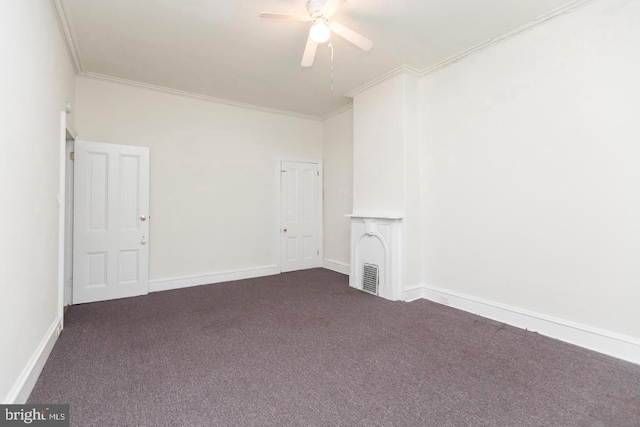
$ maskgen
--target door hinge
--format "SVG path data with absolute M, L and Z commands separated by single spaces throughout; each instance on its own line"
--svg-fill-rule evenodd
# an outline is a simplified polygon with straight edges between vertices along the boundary
M 282 173 L 283 171 L 283 173 L 288 171 L 284 170 L 281 170 Z
M 317 173 L 318 178 L 320 175 L 318 170 Z
M 70 153 L 69 157 L 71 161 L 74 161 L 75 159 L 75 155 L 74 155 L 75 153 L 74 152 L 70 152 Z
M 317 255 L 319 255 L 319 250 L 317 250 Z

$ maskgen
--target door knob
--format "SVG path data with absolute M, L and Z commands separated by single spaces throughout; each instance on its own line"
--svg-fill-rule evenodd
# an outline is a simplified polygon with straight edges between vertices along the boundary
M 288 229 L 287 228 L 283 228 L 283 232 L 286 233 Z
M 140 218 L 141 221 L 144 221 L 148 218 L 144 215 L 141 215 Z

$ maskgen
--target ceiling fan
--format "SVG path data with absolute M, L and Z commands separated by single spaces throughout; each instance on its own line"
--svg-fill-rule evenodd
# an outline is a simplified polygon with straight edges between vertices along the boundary
M 261 18 L 292 20 L 307 22 L 312 23 L 301 63 L 302 67 L 308 67 L 312 66 L 317 48 L 317 45 L 328 41 L 332 32 L 365 51 L 369 51 L 373 45 L 372 41 L 350 29 L 334 21 L 330 20 L 331 16 L 348 0 L 307 0 L 307 8 L 309 12 L 308 16 L 264 12 L 260 14 Z

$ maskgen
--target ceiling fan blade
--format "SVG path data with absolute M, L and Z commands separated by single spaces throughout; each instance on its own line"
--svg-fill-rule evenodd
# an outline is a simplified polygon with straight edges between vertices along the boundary
M 311 39 L 311 35 L 309 35 L 304 52 L 301 64 L 302 67 L 311 67 L 313 64 L 317 48 L 317 43 Z
M 307 16 L 294 15 L 286 14 L 274 13 L 264 12 L 259 15 L 261 18 L 276 19 L 285 20 L 308 21 L 311 19 Z
M 329 17 L 336 13 L 344 4 L 348 0 L 327 0 L 325 4 L 321 9 L 321 13 L 328 18 Z
M 365 51 L 369 51 L 373 46 L 373 42 L 365 37 L 346 27 L 336 22 L 331 22 L 329 26 L 333 32 L 356 46 Z

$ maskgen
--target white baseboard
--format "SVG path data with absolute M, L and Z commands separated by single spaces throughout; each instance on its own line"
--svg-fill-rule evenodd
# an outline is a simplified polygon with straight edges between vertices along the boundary
M 324 259 L 323 262 L 323 268 L 347 275 L 351 274 L 350 273 L 350 268 L 349 264 L 333 260 L 328 259 Z
M 413 285 L 405 288 L 404 291 L 404 296 L 403 301 L 408 302 L 414 301 L 416 300 L 425 298 L 424 295 L 424 285 Z
M 25 404 L 32 391 L 47 360 L 55 344 L 62 329 L 62 316 L 57 316 L 42 339 L 29 361 L 14 384 L 4 402 L 6 404 Z
M 214 273 L 210 273 L 205 275 L 195 275 L 155 280 L 149 280 L 149 292 L 155 292 L 203 285 L 238 280 L 253 278 L 279 274 L 276 264 L 271 266 L 266 266 L 228 271 Z
M 640 340 L 627 336 L 603 330 L 542 314 L 533 312 L 455 292 L 426 285 L 417 285 L 405 289 L 405 301 L 412 301 L 421 297 L 435 302 L 534 332 L 572 344 L 637 364 L 640 364 Z

